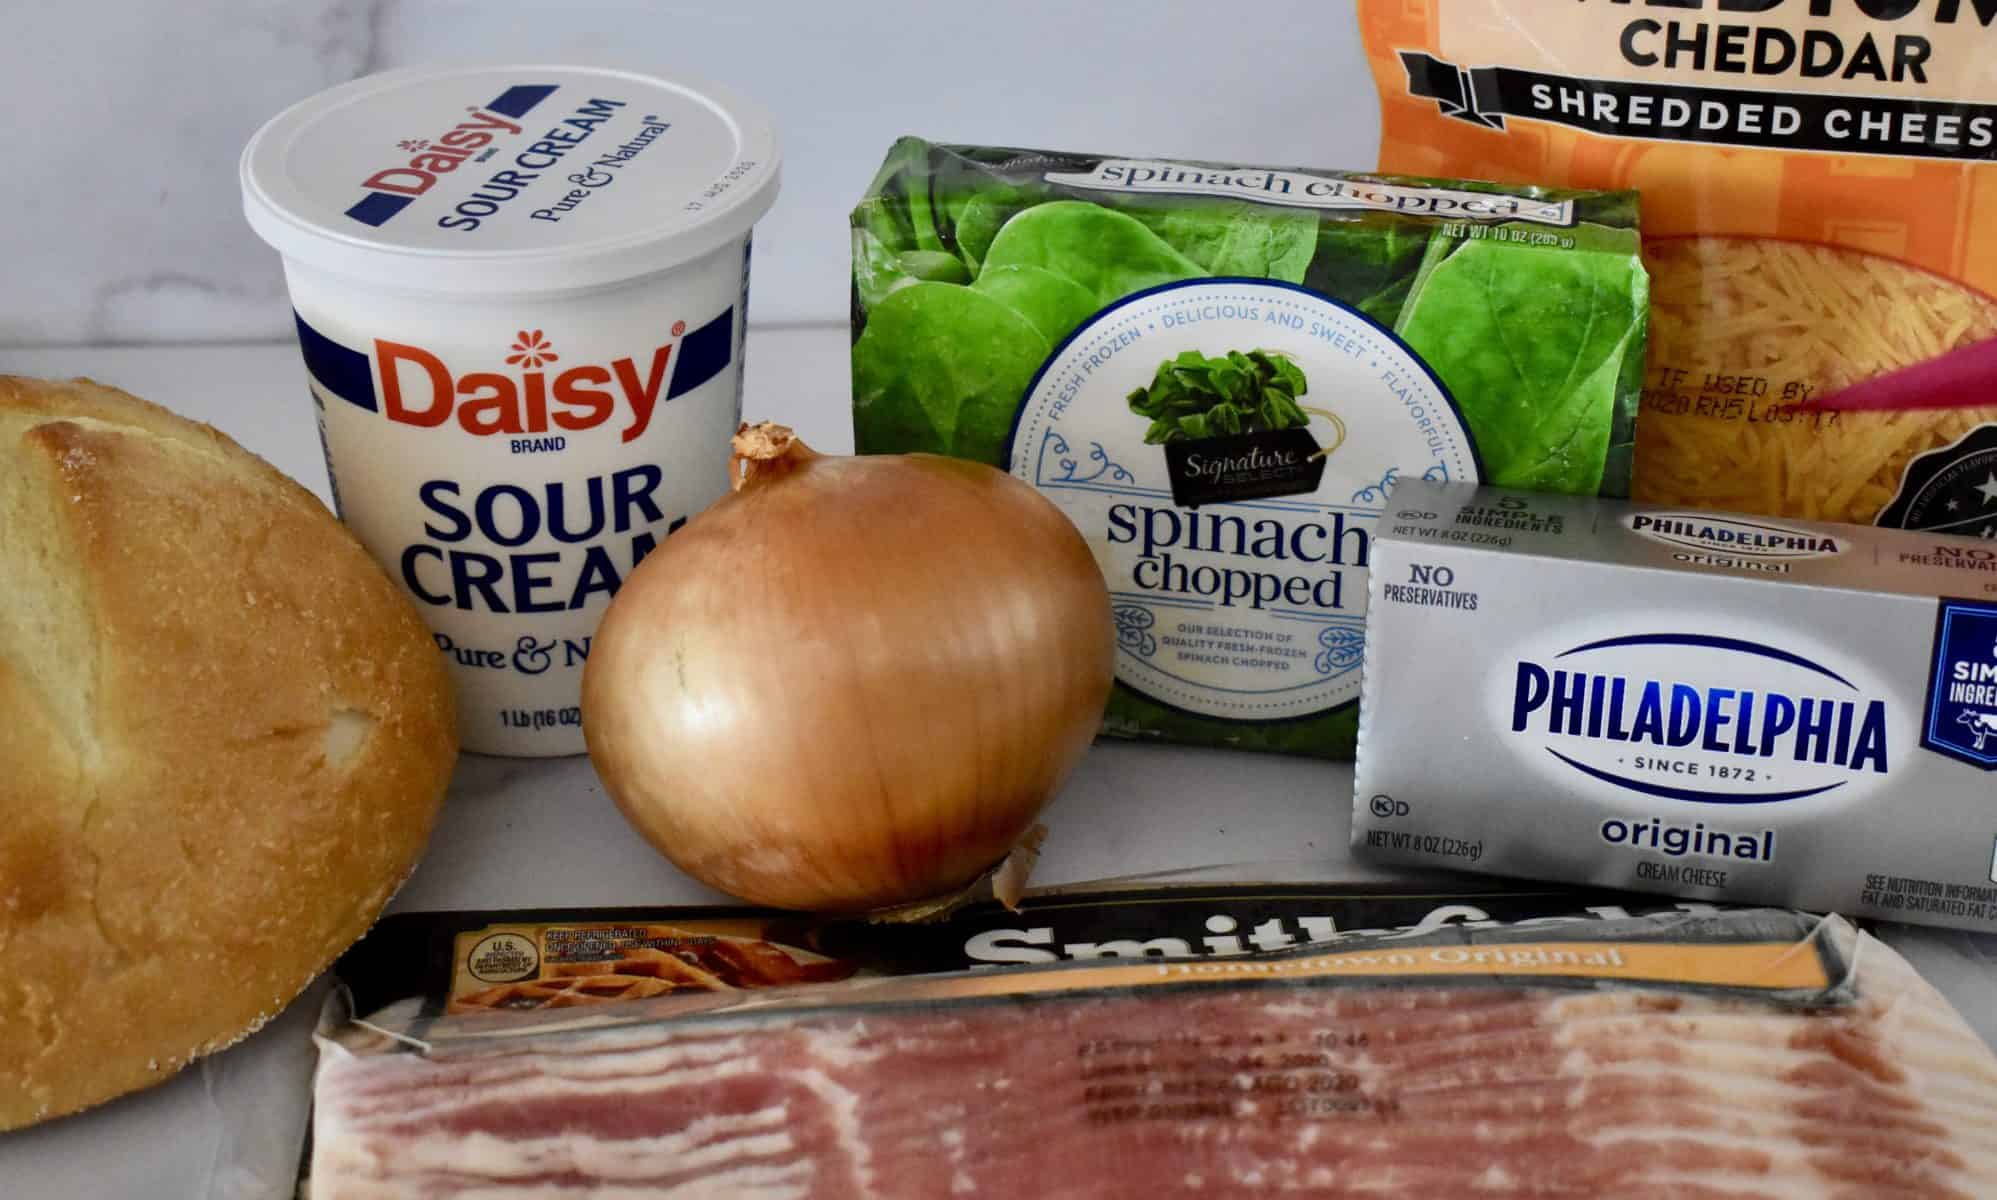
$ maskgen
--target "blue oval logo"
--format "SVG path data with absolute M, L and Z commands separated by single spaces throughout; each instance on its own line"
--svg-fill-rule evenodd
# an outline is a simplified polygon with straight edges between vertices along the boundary
M 1634 796 L 1708 804 L 1746 805 L 1794 801 L 1854 790 L 1888 775 L 1909 743 L 1897 706 L 1851 669 L 1828 663 L 1823 656 L 1728 633 L 1673 630 L 1587 640 L 1517 657 L 1493 686 L 1501 717 L 1523 753 L 1570 784 L 1580 778 Z

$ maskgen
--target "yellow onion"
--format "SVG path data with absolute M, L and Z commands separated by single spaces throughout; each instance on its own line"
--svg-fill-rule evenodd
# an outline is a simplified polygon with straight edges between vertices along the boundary
M 1111 689 L 1114 637 L 1107 589 L 1086 543 L 1065 516 L 1029 486 L 985 465 L 930 455 L 821 457 L 779 425 L 746 426 L 734 437 L 733 491 L 668 539 L 629 576 L 594 638 L 583 681 L 583 721 L 589 752 L 606 786 L 632 824 L 687 874 L 748 901 L 790 908 L 862 910 L 933 898 L 969 884 L 1016 845 L 1088 747 Z

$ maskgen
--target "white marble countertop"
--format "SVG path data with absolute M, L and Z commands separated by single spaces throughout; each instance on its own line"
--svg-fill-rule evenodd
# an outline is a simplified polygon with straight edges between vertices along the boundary
M 312 1051 L 307 1034 L 319 1000 L 316 988 L 267 1030 L 156 1089 L 72 1118 L 0 1138 L 0 1197 L 275 1197 L 289 1194 L 307 1104 Z M 1111 743 L 1096 745 L 1046 816 L 1051 833 L 1034 882 L 1059 883 L 1215 864 L 1305 862 L 1327 879 L 1360 880 L 1390 876 L 1352 862 L 1346 851 L 1351 773 L 1347 766 L 1273 756 Z M 538 761 L 465 757 L 428 855 L 393 907 L 398 910 L 700 903 L 719 899 L 659 857 L 627 827 L 583 758 Z M 326 477 L 296 349 L 286 344 L 0 350 L 0 373 L 91 376 L 215 425 L 325 497 Z M 746 357 L 746 416 L 784 421 L 822 451 L 851 451 L 844 328 L 753 328 Z M 1997 1044 L 1997 937 L 1897 929 L 1889 935 Z M 529 853 L 535 870 L 517 869 Z

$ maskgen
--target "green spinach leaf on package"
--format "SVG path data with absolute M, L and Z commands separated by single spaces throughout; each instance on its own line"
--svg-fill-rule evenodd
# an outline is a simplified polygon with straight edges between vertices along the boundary
M 1310 419 L 1295 403 L 1308 387 L 1302 369 L 1284 354 L 1260 350 L 1210 357 L 1189 349 L 1159 365 L 1149 386 L 1132 391 L 1126 399 L 1133 413 L 1152 419 L 1143 440 L 1148 444 L 1303 427 Z
M 1040 267 L 1020 264 L 987 267 L 973 284 L 974 289 L 1008 306 L 1032 323 L 1051 345 L 1059 342 L 1100 308 L 1092 293 L 1071 279 Z
M 997 464 L 1022 394 L 1053 344 L 1017 311 L 973 288 L 923 281 L 892 292 L 873 311 L 852 352 L 855 436 L 858 453 L 925 451 Z
M 1426 250 L 1436 236 L 1434 225 L 1386 218 L 1374 213 L 1327 220 L 1319 231 L 1317 251 L 1303 284 L 1313 290 L 1343 301 L 1390 328 L 1400 316 Z
M 954 198 L 950 206 L 951 235 L 960 256 L 973 273 L 978 272 L 1000 228 L 1014 213 L 1033 204 L 1020 189 L 1005 184 L 992 184 Z
M 1479 444 L 1488 483 L 1545 490 L 1590 494 L 1602 485 L 1626 355 L 1641 344 L 1648 281 L 1634 256 L 1549 252 L 1529 245 L 1479 239 L 1462 244 L 1428 272 L 1409 301 L 1399 332 L 1449 387 Z
M 1021 211 L 1000 229 L 983 261 L 985 270 L 1017 265 L 1038 267 L 1071 279 L 1095 298 L 1098 309 L 1147 288 L 1209 275 L 1198 263 L 1182 255 L 1132 216 L 1082 201 L 1056 201 Z
M 1164 209 L 1132 206 L 1128 210 L 1167 243 L 1213 275 L 1265 278 L 1301 285 L 1318 247 L 1318 219 L 1312 211 L 1255 205 L 1244 201 L 1213 201 L 1198 207 L 1178 205 Z
M 999 228 L 1010 214 L 1000 197 L 985 192 L 974 192 L 953 197 L 950 206 L 952 236 L 962 260 L 974 275 L 982 269 L 982 260 Z
M 867 310 L 873 309 L 890 293 L 915 282 L 928 281 L 952 283 L 970 283 L 971 276 L 959 258 L 946 252 L 925 250 L 890 251 L 863 232 L 857 235 L 855 285 Z

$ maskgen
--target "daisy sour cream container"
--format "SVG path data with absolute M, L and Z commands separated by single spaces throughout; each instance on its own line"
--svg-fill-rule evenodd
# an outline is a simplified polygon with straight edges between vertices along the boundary
M 583 753 L 579 682 L 597 623 L 623 579 L 651 548 L 728 489 L 726 445 L 738 422 L 751 227 L 776 197 L 779 155 L 771 122 L 757 109 L 714 88 L 608 69 L 529 65 L 392 71 L 341 85 L 284 111 L 251 138 L 240 164 L 249 224 L 280 253 L 338 512 L 423 612 L 456 679 L 465 749 L 524 757 Z

